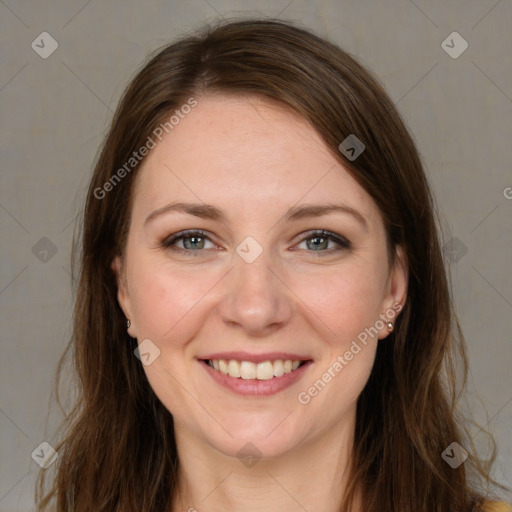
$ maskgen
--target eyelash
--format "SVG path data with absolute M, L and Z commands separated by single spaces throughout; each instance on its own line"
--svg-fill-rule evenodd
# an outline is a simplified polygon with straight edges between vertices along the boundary
M 323 238 L 334 242 L 338 244 L 338 248 L 317 251 L 311 250 L 306 252 L 311 252 L 315 256 L 322 257 L 344 249 L 346 250 L 351 248 L 351 243 L 347 239 L 329 231 L 323 230 L 314 230 L 306 233 L 307 236 L 303 238 L 298 242 L 299 244 L 305 241 L 316 238 Z M 176 233 L 163 240 L 161 244 L 163 248 L 187 254 L 195 257 L 200 255 L 205 249 L 192 250 L 180 248 L 173 246 L 177 241 L 193 237 L 197 237 L 211 241 L 207 233 L 200 230 L 190 230 Z

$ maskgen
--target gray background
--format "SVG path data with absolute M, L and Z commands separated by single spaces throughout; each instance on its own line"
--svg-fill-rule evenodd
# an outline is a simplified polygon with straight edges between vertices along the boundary
M 62 416 L 55 404 L 49 408 L 55 365 L 70 335 L 72 299 L 69 258 L 74 221 L 81 206 L 95 156 L 123 88 L 148 53 L 174 37 L 220 16 L 269 15 L 299 21 L 357 56 L 380 78 L 405 118 L 417 142 L 442 213 L 447 259 L 451 269 L 456 306 L 470 349 L 469 403 L 477 421 L 495 433 L 500 453 L 493 473 L 501 482 L 512 482 L 512 372 L 511 320 L 512 314 L 511 246 L 512 172 L 512 84 L 511 36 L 512 4 L 509 0 L 433 1 L 326 1 L 287 0 L 239 1 L 221 0 L 155 1 L 87 0 L 58 1 L 0 0 L 0 121 L 2 167 L 0 205 L 1 244 L 0 295 L 1 310 L 0 511 L 33 511 L 33 481 L 38 467 L 30 455 L 43 440 L 55 445 L 55 429 Z M 30 45 L 45 30 L 58 42 L 58 49 L 44 60 Z M 440 44 L 455 30 L 470 44 L 458 58 L 452 58 Z M 472 426 L 474 440 L 485 449 L 485 438 Z M 447 40 L 458 51 L 461 42 Z

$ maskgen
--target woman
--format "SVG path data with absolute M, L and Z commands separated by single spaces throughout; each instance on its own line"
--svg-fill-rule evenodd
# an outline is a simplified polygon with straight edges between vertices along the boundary
M 225 23 L 184 38 L 160 51 L 134 78 L 118 107 L 91 180 L 84 218 L 81 263 L 72 345 L 80 383 L 80 399 L 64 428 L 53 489 L 38 501 L 40 511 L 55 497 L 58 511 L 214 511 L 218 510 L 443 511 L 509 510 L 506 504 L 491 504 L 483 485 L 489 481 L 487 467 L 471 454 L 462 420 L 455 413 L 454 349 L 467 367 L 463 340 L 453 313 L 434 220 L 433 200 L 414 144 L 389 97 L 368 71 L 336 46 L 286 22 L 254 20 Z

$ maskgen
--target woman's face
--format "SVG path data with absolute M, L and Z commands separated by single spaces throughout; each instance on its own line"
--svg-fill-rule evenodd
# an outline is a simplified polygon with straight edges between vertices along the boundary
M 115 260 L 119 286 L 118 300 L 131 324 L 128 332 L 139 340 L 146 377 L 157 396 L 173 416 L 176 430 L 231 456 L 251 442 L 263 457 L 279 456 L 329 435 L 342 425 L 353 425 L 356 401 L 370 375 L 378 340 L 389 334 L 382 318 L 396 319 L 398 305 L 405 301 L 406 273 L 401 252 L 393 269 L 389 265 L 383 221 L 372 199 L 327 149 L 321 138 L 307 123 L 286 110 L 259 99 L 212 95 L 199 98 L 198 104 L 148 153 L 134 188 L 132 215 L 124 260 Z M 307 362 L 292 371 L 288 361 Z

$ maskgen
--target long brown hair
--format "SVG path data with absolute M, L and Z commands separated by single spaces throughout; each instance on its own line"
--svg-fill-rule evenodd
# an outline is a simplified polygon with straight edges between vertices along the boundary
M 434 203 L 415 144 L 390 98 L 376 79 L 349 54 L 304 29 L 280 20 L 244 20 L 211 25 L 158 51 L 135 76 L 119 104 L 92 175 L 84 212 L 72 340 L 59 362 L 56 383 L 57 393 L 64 358 L 72 350 L 79 399 L 60 429 L 65 433 L 56 447 L 58 454 L 52 488 L 44 495 L 45 469 L 40 474 L 35 498 L 42 512 L 55 497 L 57 512 L 123 511 L 152 512 L 167 510 L 176 487 L 178 464 L 172 417 L 152 391 L 138 359 L 132 354 L 137 343 L 126 334 L 125 318 L 116 298 L 117 286 L 111 264 L 116 255 L 122 255 L 129 224 L 132 190 L 140 163 L 126 166 L 135 151 L 156 135 L 158 126 L 191 98 L 210 92 L 263 96 L 297 112 L 315 128 L 335 156 L 374 199 L 384 219 L 391 255 L 398 244 L 403 247 L 409 267 L 408 298 L 390 336 L 378 345 L 375 363 L 358 403 L 350 481 L 341 510 L 349 510 L 356 492 L 361 489 L 365 512 L 400 511 L 476 511 L 489 483 L 489 466 L 476 457 L 463 419 L 457 412 L 458 395 L 455 368 L 465 384 L 467 365 L 464 340 L 454 313 L 436 227 Z M 440 455 L 454 441 L 471 453 L 468 461 L 453 470 Z M 352 133 L 365 144 L 365 150 L 354 162 L 344 157 L 337 146 Z

